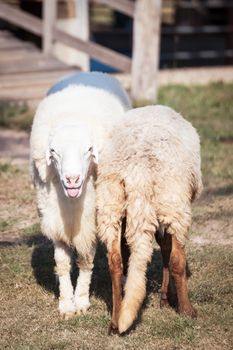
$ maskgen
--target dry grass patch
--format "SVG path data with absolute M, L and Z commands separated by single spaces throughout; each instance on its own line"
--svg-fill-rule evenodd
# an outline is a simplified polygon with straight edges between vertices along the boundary
M 57 291 L 57 283 L 53 273 L 52 244 L 44 240 L 19 245 L 9 245 L 1 249 L 0 287 L 1 291 L 0 330 L 1 348 L 12 349 L 70 349 L 75 346 L 79 349 L 134 349 L 138 347 L 146 349 L 156 348 L 165 349 L 230 349 L 232 336 L 233 307 L 231 295 L 232 286 L 233 252 L 225 248 L 211 248 L 194 249 L 190 247 L 188 254 L 189 258 L 189 267 L 192 273 L 189 283 L 191 298 L 198 311 L 199 316 L 197 320 L 179 316 L 174 310 L 160 310 L 158 288 L 161 282 L 161 266 L 156 252 L 149 271 L 148 294 L 140 321 L 132 331 L 125 337 L 107 337 L 107 328 L 110 317 L 109 311 L 110 297 L 110 287 L 106 261 L 103 250 L 99 248 L 92 284 L 92 307 L 87 315 L 74 318 L 68 321 L 60 321 L 58 316 L 56 295 Z M 102 280 L 103 284 L 99 282 L 99 275 Z

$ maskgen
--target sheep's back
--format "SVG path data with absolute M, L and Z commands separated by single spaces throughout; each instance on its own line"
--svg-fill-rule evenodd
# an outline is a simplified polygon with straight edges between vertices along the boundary
M 114 130 L 109 141 L 109 146 L 105 148 L 105 154 L 102 155 L 103 163 L 99 170 L 99 175 L 110 172 L 118 174 L 128 182 L 132 182 L 133 188 L 141 188 L 144 193 L 144 187 L 150 183 L 155 189 L 157 197 L 161 193 L 169 193 L 169 187 L 173 193 L 178 192 L 186 193 L 192 201 L 201 191 L 202 185 L 201 181 L 200 160 L 200 147 L 198 134 L 191 124 L 170 108 L 162 106 L 150 106 L 136 109 L 127 112 L 125 118 Z M 111 170 L 107 165 L 111 163 Z

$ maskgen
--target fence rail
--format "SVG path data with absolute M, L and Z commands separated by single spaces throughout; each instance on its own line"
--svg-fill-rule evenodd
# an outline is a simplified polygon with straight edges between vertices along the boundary
M 204 25 L 199 27 L 188 25 L 178 25 L 173 28 L 168 28 L 164 27 L 162 30 L 162 34 L 168 35 L 179 34 L 183 35 L 198 34 L 211 34 L 228 33 L 232 33 L 233 31 L 233 26 L 228 26 L 220 25 L 222 26 L 216 25 Z
M 0 3 L 0 18 L 24 29 L 27 30 L 32 33 L 41 36 L 43 33 L 43 28 L 42 21 L 36 17 L 30 14 L 6 4 L 2 3 Z
M 134 2 L 128 0 L 76 0 L 80 7 L 84 10 L 84 1 L 88 4 L 90 1 L 101 4 L 105 4 L 118 11 L 126 15 L 134 18 L 133 40 L 134 42 L 132 61 L 129 57 L 91 41 L 75 37 L 57 28 L 56 24 L 57 0 L 43 0 L 43 19 L 41 20 L 9 5 L 0 3 L 0 18 L 42 37 L 43 37 L 43 52 L 48 56 L 52 55 L 54 41 L 60 42 L 68 46 L 86 54 L 108 65 L 116 68 L 124 72 L 131 72 L 132 66 L 132 79 L 133 85 L 139 87 L 133 90 L 133 97 L 136 99 L 151 100 L 156 98 L 157 86 L 157 78 L 159 58 L 159 52 L 161 8 L 162 0 L 137 0 Z M 84 16 L 88 16 L 87 12 L 81 10 L 80 17 Z M 154 49 L 148 51 L 148 44 Z M 84 26 L 89 26 L 87 19 Z
M 105 64 L 115 67 L 124 72 L 130 72 L 131 68 L 131 59 L 126 56 L 100 45 L 90 41 L 84 41 L 78 38 L 72 36 L 54 27 L 53 32 L 53 37 L 64 44 L 87 54 L 91 57 L 101 61 Z
M 207 0 L 200 2 L 202 3 L 198 2 L 190 1 L 191 2 L 184 1 L 180 0 L 182 1 L 177 0 L 179 1 L 176 1 L 176 5 L 182 8 L 190 9 L 195 8 L 205 7 L 206 8 L 216 8 L 223 7 L 228 8 L 233 7 L 233 2 L 230 0 Z M 171 3 L 171 1 L 170 1 L 166 3 Z M 172 1 L 173 3 L 173 0 Z
M 116 10 L 122 13 L 131 17 L 134 17 L 134 8 L 135 6 L 133 2 L 128 0 L 91 0 L 91 1 L 99 4 L 103 4 L 108 6 L 115 10 Z
M 85 41 L 60 30 L 55 27 L 55 21 L 53 21 L 54 11 L 47 13 L 48 17 L 44 22 L 45 26 L 44 29 L 43 21 L 32 15 L 6 4 L 0 3 L 0 18 L 1 18 L 32 33 L 46 38 L 46 46 L 45 53 L 50 52 L 50 47 L 54 39 L 61 42 L 66 45 L 83 52 L 105 64 L 112 66 L 124 72 L 130 72 L 131 68 L 131 59 L 124 55 L 116 52 L 110 49 L 90 41 Z M 55 0 L 47 0 L 47 4 L 56 4 Z M 129 1 L 124 0 L 128 3 Z

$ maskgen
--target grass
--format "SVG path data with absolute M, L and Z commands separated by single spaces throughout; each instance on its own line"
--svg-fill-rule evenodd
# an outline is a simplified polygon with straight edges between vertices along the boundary
M 9 223 L 7 221 L 3 220 L 1 220 L 0 223 L 0 232 L 6 231 L 5 230 L 9 225 Z
M 203 171 L 205 184 L 215 183 L 219 180 L 233 180 L 233 168 L 228 165 L 233 163 L 233 154 L 232 150 L 233 144 L 233 110 L 231 101 L 233 97 L 233 84 L 214 83 L 207 87 L 191 86 L 175 86 L 163 87 L 159 93 L 159 103 L 168 105 L 175 109 L 192 122 L 197 129 L 201 137 L 202 155 Z
M 58 316 L 57 307 L 58 285 L 54 274 L 53 245 L 41 236 L 36 209 L 34 191 L 31 187 L 27 167 L 16 166 L 9 163 L 0 164 L 0 187 L 1 209 L 0 234 L 0 349 L 24 350 L 79 349 L 158 349 L 165 350 L 186 349 L 225 350 L 232 349 L 233 329 L 233 303 L 232 299 L 233 279 L 233 220 L 232 215 L 233 195 L 233 84 L 223 84 L 219 83 L 203 87 L 168 86 L 160 89 L 159 102 L 173 107 L 194 124 L 201 136 L 203 177 L 205 188 L 203 195 L 193 208 L 193 224 L 187 247 L 188 263 L 190 272 L 189 283 L 190 297 L 198 312 L 198 318 L 194 320 L 179 316 L 173 309 L 159 310 L 159 290 L 161 283 L 161 257 L 159 251 L 155 251 L 152 263 L 148 270 L 148 291 L 141 315 L 130 333 L 124 337 L 114 336 L 107 336 L 108 323 L 110 319 L 111 287 L 104 248 L 99 246 L 96 258 L 91 289 L 91 298 L 92 306 L 87 315 L 74 318 L 68 321 L 61 321 Z M 74 268 L 72 281 L 75 283 L 77 272 Z
M 13 173 L 15 174 L 20 173 L 20 169 L 10 163 L 7 163 L 3 162 L 5 163 L 0 163 L 0 174 L 3 173 Z
M 8 102 L 1 102 L 0 105 L 0 127 L 10 128 L 19 130 L 23 130 L 30 131 L 31 124 L 32 120 L 32 114 L 26 105 L 21 103 L 10 102 L 6 101 Z

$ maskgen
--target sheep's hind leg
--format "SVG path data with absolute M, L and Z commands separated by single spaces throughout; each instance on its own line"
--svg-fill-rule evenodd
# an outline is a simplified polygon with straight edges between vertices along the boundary
M 161 295 L 160 302 L 160 306 L 161 308 L 165 307 L 169 307 L 168 297 L 169 277 L 170 279 L 169 268 L 169 263 L 172 246 L 172 236 L 165 231 L 163 232 L 159 230 L 158 229 L 155 236 L 156 240 L 160 247 L 162 256 L 163 264 L 163 277 L 161 289 L 160 291 Z
M 186 258 L 184 249 L 181 245 L 173 234 L 172 239 L 172 250 L 171 254 L 170 261 L 171 272 L 175 282 L 177 292 L 178 302 L 178 310 L 180 314 L 188 315 L 194 318 L 197 314 L 190 301 L 188 296 L 188 292 L 186 274 Z
M 78 253 L 78 257 L 77 264 L 79 268 L 79 275 L 77 280 L 77 284 L 74 297 L 75 299 L 76 312 L 78 315 L 86 313 L 90 306 L 91 305 L 89 297 L 90 291 L 89 292 L 90 286 L 93 266 L 93 262 L 95 254 L 95 247 L 90 248 L 90 250 L 87 255 L 83 256 L 83 251 L 84 250 L 80 249 L 80 244 L 77 249 L 76 247 Z
M 98 234 L 99 238 L 106 246 L 108 254 L 108 261 L 112 282 L 112 301 L 113 305 L 112 314 L 112 318 L 109 327 L 108 333 L 118 333 L 118 327 L 119 315 L 122 299 L 122 275 L 123 269 L 121 251 L 121 236 L 125 229 L 124 208 L 125 202 L 124 183 L 113 177 L 110 181 L 101 181 L 97 187 L 97 198 L 98 208 L 102 209 L 98 211 L 97 217 L 98 225 Z
M 66 244 L 58 241 L 54 245 L 54 256 L 56 264 L 56 272 L 58 276 L 59 280 L 59 290 L 60 294 L 59 299 L 59 306 L 58 308 L 62 319 L 68 319 L 72 317 L 75 313 L 75 308 L 73 292 L 73 288 L 70 275 L 71 265 L 71 252 L 69 248 Z
M 123 268 L 121 252 L 121 237 L 120 235 L 113 241 L 111 249 L 108 250 L 108 261 L 112 282 L 112 301 L 113 305 L 111 322 L 109 328 L 109 334 L 114 333 L 118 333 L 118 323 L 121 305 L 122 299 L 122 278 Z

